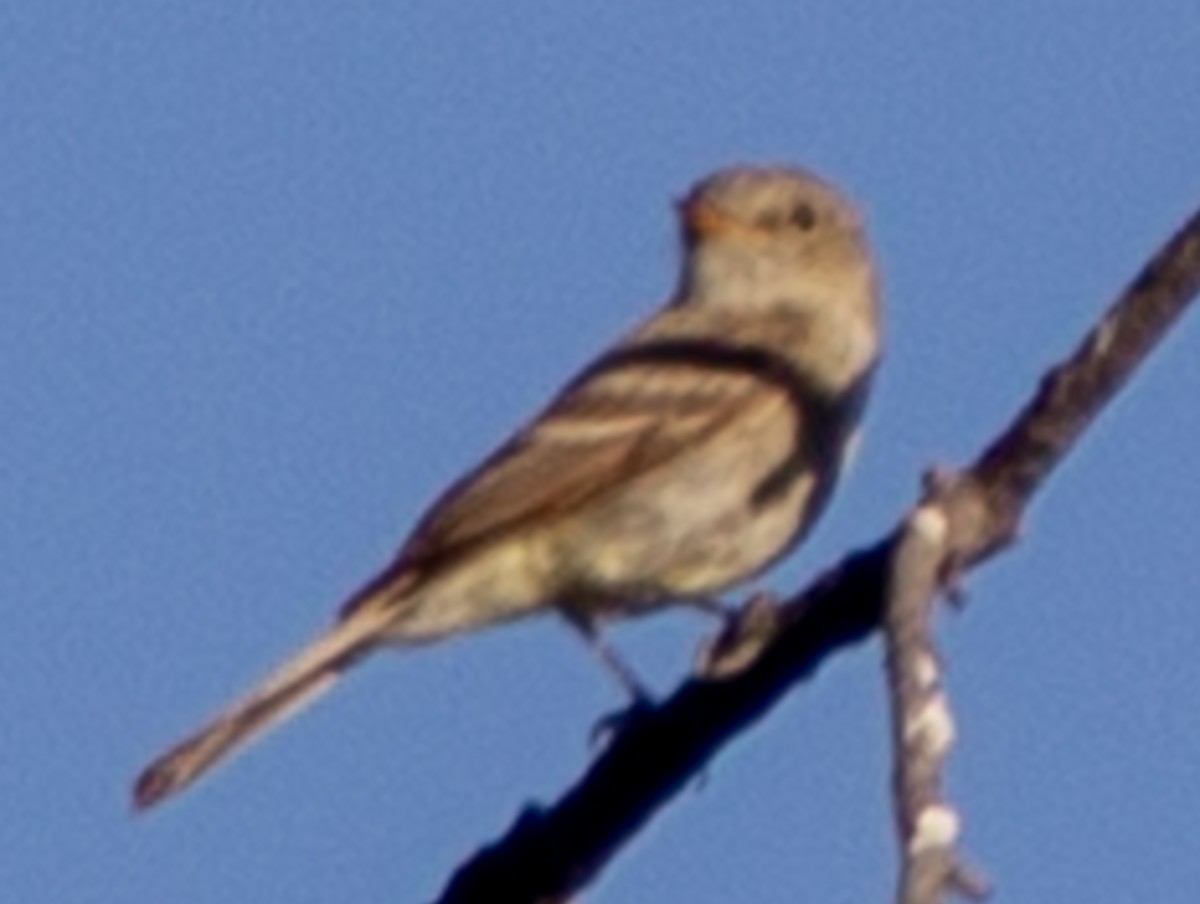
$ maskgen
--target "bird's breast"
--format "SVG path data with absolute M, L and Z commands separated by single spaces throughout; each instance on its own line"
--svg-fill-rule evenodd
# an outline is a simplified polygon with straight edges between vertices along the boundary
M 780 392 L 767 404 L 760 405 L 664 468 L 645 473 L 620 492 L 550 535 L 554 548 L 548 558 L 562 568 L 561 581 L 568 591 L 628 611 L 683 597 L 713 594 L 754 576 L 791 547 L 805 532 L 824 497 L 825 465 L 798 436 L 799 413 L 792 411 L 785 396 Z M 767 500 L 759 497 L 762 485 L 786 467 L 786 479 Z

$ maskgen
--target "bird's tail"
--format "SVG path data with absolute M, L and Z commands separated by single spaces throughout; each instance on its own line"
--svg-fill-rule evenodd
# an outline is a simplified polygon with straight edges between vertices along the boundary
M 139 776 L 134 786 L 133 801 L 135 809 L 146 810 L 187 787 L 215 764 L 256 737 L 295 714 L 331 688 L 346 670 L 377 645 L 381 629 L 388 620 L 388 613 L 378 608 L 364 608 L 352 616 L 341 621 L 277 670 L 255 689 L 196 732 L 186 738 L 156 759 Z

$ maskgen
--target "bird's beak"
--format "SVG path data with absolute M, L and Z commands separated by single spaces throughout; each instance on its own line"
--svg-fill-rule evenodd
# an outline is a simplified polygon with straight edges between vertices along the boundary
M 771 231 L 732 217 L 710 204 L 694 199 L 686 199 L 678 203 L 679 214 L 683 225 L 684 235 L 692 242 L 709 239 L 735 237 L 739 239 L 759 241 L 772 239 L 774 235 Z
M 704 238 L 744 231 L 746 228 L 710 205 L 694 199 L 686 199 L 678 203 L 678 210 L 686 235 L 695 238 Z

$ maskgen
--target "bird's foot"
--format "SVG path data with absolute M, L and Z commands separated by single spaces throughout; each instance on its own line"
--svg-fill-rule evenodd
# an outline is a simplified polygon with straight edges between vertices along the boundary
M 738 673 L 755 661 L 761 651 L 777 632 L 779 620 L 779 600 L 772 594 L 765 591 L 756 592 L 741 608 L 726 612 L 724 626 L 719 634 L 704 641 L 697 654 L 695 672 L 698 676 L 709 679 L 720 679 Z
M 589 733 L 589 747 L 596 749 L 605 745 L 652 715 L 657 709 L 656 703 L 648 697 L 639 697 L 633 699 L 628 706 L 608 713 L 600 717 L 593 725 Z

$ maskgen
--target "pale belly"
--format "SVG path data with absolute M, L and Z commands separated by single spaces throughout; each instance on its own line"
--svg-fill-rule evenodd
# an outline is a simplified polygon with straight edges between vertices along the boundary
M 814 461 L 800 461 L 772 495 L 756 501 L 754 492 L 794 451 L 791 429 L 785 418 L 785 429 L 746 432 L 739 441 L 725 441 L 715 448 L 699 448 L 685 459 L 673 463 L 668 475 L 650 471 L 626 490 L 580 517 L 562 525 L 547 542 L 547 563 L 553 561 L 563 596 L 562 606 L 595 610 L 598 615 L 629 615 L 686 597 L 706 597 L 754 577 L 800 539 L 824 501 L 825 487 L 816 488 Z

